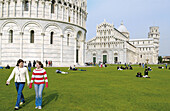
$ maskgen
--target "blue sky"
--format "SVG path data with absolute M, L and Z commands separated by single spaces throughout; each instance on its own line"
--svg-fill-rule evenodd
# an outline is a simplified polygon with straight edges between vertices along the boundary
M 87 36 L 86 40 L 88 40 L 96 36 L 96 28 L 97 24 L 101 24 L 105 18 L 107 22 L 112 23 L 114 24 L 115 28 L 118 28 L 122 20 L 124 23 L 130 33 L 130 37 L 131 39 L 138 38 L 146 38 L 148 37 L 149 27 L 152 26 L 159 26 L 160 30 L 160 48 L 159 55 L 164 56 L 170 56 L 170 5 L 170 0 L 87 0 L 87 10 L 88 14 L 87 23 Z

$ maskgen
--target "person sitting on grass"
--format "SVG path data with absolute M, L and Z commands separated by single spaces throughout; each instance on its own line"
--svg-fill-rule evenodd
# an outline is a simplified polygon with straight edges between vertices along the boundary
M 55 71 L 57 72 L 55 73 L 67 74 L 69 73 L 67 72 L 62 71 L 59 69 Z
M 142 72 L 138 72 L 136 76 L 137 77 L 143 77 L 141 73 Z
M 150 67 L 148 67 L 148 71 L 152 71 L 152 68 Z
M 129 69 L 132 70 L 133 70 L 133 69 L 131 65 Z
M 78 68 L 79 71 L 85 71 L 87 70 L 80 69 Z
M 4 68 L 6 69 L 10 69 L 10 66 L 8 65 Z
M 106 63 L 105 65 L 104 63 L 105 67 L 107 67 Z
M 118 65 L 117 70 L 124 70 L 122 69 L 121 69 Z
M 160 66 L 159 65 L 158 69 L 164 69 L 164 67 Z
M 148 69 L 145 69 L 143 78 L 150 78 L 148 75 Z
M 68 70 L 70 70 L 77 71 L 77 67 L 76 69 L 75 64 L 73 68 L 70 66 Z
M 77 69 L 74 64 L 74 68 L 73 66 L 72 70 L 76 71 Z
M 125 69 L 122 65 L 121 68 L 122 70 Z
M 72 70 L 72 69 L 71 65 L 68 70 Z

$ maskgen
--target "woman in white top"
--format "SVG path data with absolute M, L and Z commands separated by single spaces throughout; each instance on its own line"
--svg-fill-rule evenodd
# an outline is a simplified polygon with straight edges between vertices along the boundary
M 19 105 L 23 105 L 21 104 L 25 103 L 24 97 L 22 91 L 25 85 L 26 80 L 27 77 L 27 83 L 29 87 L 29 81 L 30 83 L 29 78 L 29 76 L 28 71 L 26 67 L 23 67 L 23 65 L 24 61 L 21 59 L 20 58 L 17 62 L 17 65 L 13 70 L 11 74 L 6 83 L 6 85 L 9 85 L 11 80 L 14 76 L 15 74 L 15 78 L 14 80 L 17 92 L 18 92 L 17 97 L 16 105 L 15 106 L 15 110 L 18 110 L 19 109 Z M 25 77 L 26 75 L 26 78 Z

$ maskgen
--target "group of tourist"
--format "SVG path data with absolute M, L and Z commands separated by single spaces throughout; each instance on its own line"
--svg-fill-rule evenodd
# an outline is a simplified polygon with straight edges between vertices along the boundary
M 87 71 L 79 68 L 76 68 L 74 64 L 74 67 L 70 66 L 68 70 L 79 71 Z
M 30 60 L 28 64 L 28 70 L 27 70 L 26 61 L 25 63 L 22 59 L 18 59 L 16 67 L 13 70 L 11 74 L 6 82 L 6 85 L 9 85 L 11 80 L 14 76 L 15 74 L 15 80 L 14 78 L 15 85 L 17 92 L 17 99 L 15 107 L 15 110 L 18 110 L 20 105 L 23 105 L 25 102 L 24 96 L 22 92 L 24 88 L 27 79 L 27 86 L 28 84 L 29 88 L 32 88 L 33 83 L 34 83 L 34 87 L 36 96 L 35 99 L 36 97 L 35 103 L 36 109 L 42 109 L 42 94 L 44 87 L 48 88 L 48 81 L 47 74 L 45 69 L 43 69 L 43 64 L 39 61 L 33 61 L 33 67 L 37 66 L 35 67 L 37 68 L 33 70 L 31 80 L 30 82 L 29 77 L 28 71 L 31 72 L 31 69 L 32 65 Z M 147 67 L 147 65 L 145 65 L 144 75 L 140 72 L 137 73 L 136 77 L 151 78 L 148 76 L 148 72 L 151 71 L 152 71 L 152 69 L 151 67 Z M 120 68 L 118 65 L 117 70 L 126 70 L 128 69 L 133 70 L 132 66 L 130 65 L 127 66 L 125 63 L 125 67 L 121 66 Z M 77 69 L 75 65 L 72 67 L 71 65 L 68 70 L 77 71 L 87 71 L 79 68 L 78 67 Z M 67 74 L 68 74 L 68 72 L 60 71 L 62 70 L 58 69 L 57 68 L 56 73 Z M 46 61 L 46 66 L 52 66 L 52 61 Z M 107 67 L 107 65 L 105 64 L 100 63 L 99 67 Z M 10 69 L 10 66 L 8 65 L 4 68 L 9 69 Z M 164 68 L 159 66 L 158 68 Z M 167 69 L 167 66 L 166 67 Z
M 133 70 L 133 68 L 130 64 L 129 66 L 124 66 L 126 67 L 120 66 L 122 67 L 118 66 L 117 65 L 117 70 L 129 70 L 127 69 L 132 70 Z
M 137 77 L 150 78 L 148 75 L 148 69 L 145 69 L 144 74 L 143 76 L 141 72 L 139 72 L 137 73 L 136 77 Z
M 46 59 L 46 67 L 52 67 L 52 61 L 47 61 Z
M 107 64 L 105 63 L 100 63 L 99 67 L 102 68 L 103 67 L 107 67 Z
M 28 84 L 29 88 L 32 88 L 32 85 L 34 81 L 34 86 L 36 97 L 35 103 L 36 107 L 34 108 L 38 109 L 42 109 L 42 94 L 44 87 L 44 86 L 48 87 L 48 80 L 47 75 L 45 69 L 42 68 L 43 65 L 42 64 L 40 61 L 36 61 L 36 65 L 35 63 L 36 69 L 34 69 L 32 75 L 31 81 L 30 83 L 28 71 L 26 67 L 24 67 L 24 61 L 22 59 L 18 59 L 16 67 L 13 70 L 11 74 L 6 82 L 7 87 L 10 83 L 11 79 L 15 76 L 14 83 L 15 81 L 15 85 L 17 92 L 17 99 L 16 104 L 14 109 L 17 110 L 18 110 L 20 105 L 22 105 L 26 102 L 24 96 L 22 92 L 24 88 L 26 80 L 27 80 L 27 86 Z
M 136 76 L 137 77 L 150 78 L 148 75 L 149 71 L 152 71 L 152 68 L 147 66 L 146 64 L 145 66 L 144 74 L 143 76 L 141 72 L 138 72 Z

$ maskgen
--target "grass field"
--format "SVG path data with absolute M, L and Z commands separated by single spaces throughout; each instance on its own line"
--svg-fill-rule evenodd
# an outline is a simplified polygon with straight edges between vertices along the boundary
M 115 66 L 110 66 L 106 68 L 93 67 L 83 68 L 87 70 L 86 72 L 74 71 L 69 71 L 69 75 L 56 74 L 55 71 L 57 68 L 45 68 L 47 72 L 49 81 L 49 88 L 45 88 L 43 94 L 43 107 L 42 111 L 170 111 L 170 70 L 163 69 L 159 69 L 155 66 L 152 72 L 149 72 L 150 79 L 142 78 L 136 78 L 135 76 L 138 71 L 143 73 L 145 69 L 135 66 L 133 71 L 128 70 L 124 71 L 117 71 Z M 0 111 L 13 111 L 16 101 L 17 93 L 14 84 L 13 80 L 11 80 L 11 84 L 8 86 L 5 85 L 5 83 L 11 73 L 12 69 L 8 70 L 4 69 L 0 71 Z M 26 103 L 19 109 L 22 111 L 33 111 L 35 106 L 35 95 L 34 88 L 30 89 L 26 85 L 23 91 L 25 97 Z M 59 68 L 63 71 L 68 71 L 67 68 Z M 31 79 L 31 72 L 30 77 Z

